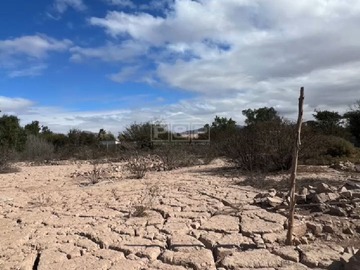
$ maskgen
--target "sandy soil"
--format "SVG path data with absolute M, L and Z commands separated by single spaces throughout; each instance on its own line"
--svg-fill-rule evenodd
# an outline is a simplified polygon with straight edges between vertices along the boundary
M 141 180 L 131 178 L 128 174 L 124 174 L 123 164 L 106 164 L 99 166 L 105 171 L 100 182 L 96 184 L 91 183 L 91 176 L 84 176 L 84 172 L 90 172 L 94 167 L 89 164 L 77 164 L 50 166 L 21 166 L 21 172 L 0 175 L 0 269 L 127 269 L 263 269 L 307 269 L 311 267 L 325 269 L 339 261 L 344 252 L 344 248 L 331 243 L 319 242 L 298 247 L 283 247 L 279 244 L 284 236 L 286 219 L 283 214 L 269 212 L 251 204 L 258 190 L 248 185 L 249 177 L 239 176 L 238 172 L 226 167 L 224 163 L 218 160 L 212 164 L 180 169 L 168 172 L 150 172 Z M 342 181 L 347 177 L 337 172 L 324 170 L 320 172 L 300 172 L 300 178 L 316 178 L 327 177 L 337 181 Z M 318 258 L 314 255 L 320 248 L 322 257 Z M 283 176 L 273 176 L 272 180 L 281 180 Z

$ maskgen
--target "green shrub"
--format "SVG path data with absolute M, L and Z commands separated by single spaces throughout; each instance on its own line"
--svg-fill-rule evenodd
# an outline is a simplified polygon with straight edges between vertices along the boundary
M 349 157 L 353 154 L 355 153 L 355 149 L 354 145 L 350 142 L 342 138 L 338 137 L 330 136 L 326 136 L 328 137 L 324 138 L 326 144 L 324 154 L 329 155 L 332 157 Z

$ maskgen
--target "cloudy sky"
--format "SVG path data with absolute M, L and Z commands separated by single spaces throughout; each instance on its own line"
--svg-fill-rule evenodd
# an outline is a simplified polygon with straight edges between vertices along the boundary
M 1 113 L 16 114 L 24 124 L 36 120 L 58 132 L 67 132 L 70 128 L 97 131 L 101 128 L 116 132 L 135 121 L 161 120 L 173 123 L 208 123 L 217 115 L 232 117 L 241 124 L 244 120 L 241 114 L 242 109 L 273 106 L 285 117 L 295 119 L 300 86 L 305 86 L 305 117 L 309 120 L 314 109 L 328 109 L 343 112 L 360 96 L 360 0 L 304 0 L 300 1 L 278 0 L 157 0 L 145 1 L 136 0 L 5 0 L 0 3 L 0 107 Z

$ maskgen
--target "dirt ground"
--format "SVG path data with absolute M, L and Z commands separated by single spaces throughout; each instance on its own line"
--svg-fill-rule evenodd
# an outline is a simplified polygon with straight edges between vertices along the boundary
M 218 160 L 206 165 L 179 169 L 171 171 L 149 172 L 144 179 L 135 179 L 124 172 L 122 163 L 99 165 L 103 172 L 98 183 L 91 183 L 93 166 L 88 163 L 76 163 L 59 165 L 33 166 L 22 164 L 20 172 L 0 175 L 0 269 L 37 269 L 41 270 L 62 269 L 165 269 L 300 269 L 341 269 L 342 258 L 352 256 L 348 251 L 351 244 L 359 245 L 351 239 L 358 239 L 359 235 L 356 231 L 340 238 L 324 233 L 308 243 L 302 243 L 295 247 L 287 247 L 282 244 L 286 233 L 286 213 L 275 213 L 251 204 L 261 188 L 281 188 L 285 176 L 260 177 L 242 176 L 223 162 Z M 326 179 L 337 182 L 345 181 L 348 175 L 330 170 L 303 171 L 299 173 L 300 179 Z M 299 234 L 308 233 L 306 222 L 317 218 L 298 212 L 297 221 Z M 324 215 L 320 217 L 335 225 L 343 226 L 339 218 Z M 345 218 L 355 226 L 360 223 Z

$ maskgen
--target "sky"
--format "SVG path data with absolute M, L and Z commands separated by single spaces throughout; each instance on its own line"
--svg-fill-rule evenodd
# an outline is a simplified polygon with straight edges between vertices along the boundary
M 66 133 L 71 127 L 96 132 L 101 128 L 117 133 L 133 122 L 142 122 L 158 120 L 176 125 L 210 123 L 216 115 L 234 118 L 240 125 L 245 121 L 241 111 L 245 109 L 272 106 L 284 117 L 296 119 L 299 88 L 305 86 L 305 120 L 310 120 L 315 109 L 345 112 L 360 96 L 360 0 L 304 0 L 300 1 L 278 0 L 148 0 L 3 0 L 0 4 L 0 107 L 1 113 L 18 115 L 24 125 L 36 119 L 56 132 Z

